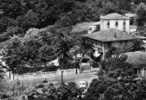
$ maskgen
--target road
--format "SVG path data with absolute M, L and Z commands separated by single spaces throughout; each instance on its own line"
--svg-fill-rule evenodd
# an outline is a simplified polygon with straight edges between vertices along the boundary
M 7 93 L 12 95 L 13 94 L 15 98 L 19 98 L 20 97 L 26 93 L 27 93 L 33 89 L 33 88 L 41 83 L 42 83 L 42 81 L 46 80 L 49 82 L 46 84 L 53 83 L 54 83 L 57 88 L 60 85 L 61 81 L 61 71 L 56 71 L 58 72 L 48 72 L 44 73 L 40 72 L 28 74 L 22 75 L 15 75 L 14 80 L 10 80 L 6 79 L 5 81 L 1 82 L 1 84 L 0 85 L 3 86 L 4 91 L 6 91 L 3 93 Z M 67 70 L 64 70 L 63 77 L 64 82 L 76 82 L 78 85 L 79 81 L 87 81 L 89 85 L 90 83 L 93 79 L 98 78 L 97 75 L 97 71 L 91 71 L 85 72 L 78 74 L 75 73 L 75 69 L 71 69 Z M 19 99 L 14 99 L 17 100 L 21 100 Z
M 38 84 L 40 84 L 43 80 L 47 80 L 49 82 L 47 83 L 52 83 L 56 84 L 61 82 L 61 71 L 55 71 L 57 72 L 52 72 L 42 73 L 42 72 L 30 74 L 20 75 L 15 75 L 15 79 L 9 82 L 11 83 L 11 84 L 16 82 L 18 80 L 23 83 L 23 85 L 29 88 L 29 87 L 33 87 Z M 75 69 L 71 69 L 67 70 L 64 70 L 63 77 L 64 82 L 74 82 L 78 83 L 80 81 L 85 80 L 83 81 L 88 81 L 89 83 L 93 80 L 91 79 L 98 78 L 97 75 L 97 71 L 93 70 L 95 71 L 82 72 L 84 73 L 77 74 L 75 73 Z

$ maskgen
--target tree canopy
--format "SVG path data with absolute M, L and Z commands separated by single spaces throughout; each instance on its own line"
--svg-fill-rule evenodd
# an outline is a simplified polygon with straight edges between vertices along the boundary
M 62 26 L 63 28 L 65 26 L 75 25 L 76 23 L 85 21 L 98 21 L 101 14 L 106 14 L 111 12 L 119 12 L 119 13 L 134 11 L 133 4 L 135 8 L 135 5 L 138 5 L 140 2 L 145 2 L 144 0 L 137 1 L 137 0 L 70 0 L 69 2 L 68 0 L 51 0 L 49 2 L 47 0 L 7 0 L 6 2 L 5 0 L 0 0 L 0 32 L 1 32 L 1 34 L 7 34 L 7 35 L 3 35 L 0 39 L 2 41 L 9 39 L 9 36 L 11 36 L 12 34 L 21 34 L 21 35 L 24 35 L 25 32 L 28 29 L 33 27 L 40 28 L 55 24 Z M 8 27 L 18 27 L 13 29 Z M 22 30 L 18 33 L 17 30 Z M 11 33 L 11 30 L 13 30 L 13 32 Z M 7 34 L 7 33 L 11 33 L 11 34 Z M 3 37 L 7 37 L 7 38 L 3 38 Z
M 98 75 L 99 77 L 99 79 L 97 79 L 93 80 L 89 87 L 87 92 L 83 100 L 135 100 L 139 99 L 140 100 L 144 100 L 146 97 L 143 95 L 146 95 L 145 93 L 146 89 L 146 81 L 142 79 L 138 79 L 139 75 L 137 74 L 138 70 L 137 67 L 134 66 L 126 62 L 127 56 L 125 55 L 120 56 L 122 57 L 118 57 L 110 58 L 102 63 L 102 68 Z
M 146 5 L 144 3 L 140 3 L 137 9 L 137 12 L 136 12 L 138 16 L 137 17 L 137 25 L 140 26 L 144 26 L 144 25 L 146 21 Z

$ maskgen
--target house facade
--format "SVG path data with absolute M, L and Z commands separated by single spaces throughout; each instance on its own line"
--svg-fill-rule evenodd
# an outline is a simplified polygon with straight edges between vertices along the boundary
M 94 47 L 95 51 L 103 54 L 103 58 L 102 56 L 103 59 L 108 56 L 108 53 L 119 53 L 128 52 L 132 50 L 134 45 L 135 45 L 134 42 L 134 41 L 138 39 L 142 40 L 140 39 L 145 39 L 144 37 L 142 38 L 143 37 L 140 38 L 137 36 L 130 34 L 129 34 L 126 32 L 121 31 L 116 29 L 109 29 L 107 30 L 106 30 L 95 32 L 91 34 L 84 35 L 84 38 L 86 38 L 86 41 L 90 41 L 93 42 Z
M 135 24 L 135 20 L 136 14 L 127 13 L 124 15 L 122 15 L 118 13 L 109 13 L 109 14 L 102 16 L 100 16 L 100 20 L 96 22 L 85 22 L 79 23 L 74 26 L 72 31 L 73 33 L 87 31 L 88 34 L 91 34 L 95 32 L 104 30 L 113 29 L 117 29 L 128 33 L 132 33 L 137 31 L 137 28 Z
M 112 29 L 110 28 L 116 29 L 129 33 L 130 31 L 130 18 L 126 16 L 118 14 L 119 13 L 111 13 L 109 14 L 104 16 L 100 16 L 100 28 L 101 32 L 103 30 Z

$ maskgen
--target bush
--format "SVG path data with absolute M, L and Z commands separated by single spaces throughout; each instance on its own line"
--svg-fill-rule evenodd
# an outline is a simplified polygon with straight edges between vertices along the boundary
M 54 84 L 45 85 L 41 84 L 40 83 L 41 87 L 39 86 L 38 88 L 38 86 L 33 89 L 33 90 L 28 93 L 28 100 L 79 100 L 78 96 L 82 95 L 81 94 L 79 87 L 78 89 L 75 83 L 74 82 L 70 82 L 70 83 L 62 85 L 57 88 L 55 88 Z
M 83 100 L 120 100 L 145 100 L 146 98 L 146 97 L 142 95 L 144 95 L 146 90 L 146 81 L 144 80 L 137 80 L 138 76 L 137 73 L 137 69 L 132 65 L 126 62 L 127 56 L 124 55 L 120 56 L 116 56 L 112 58 L 107 59 L 107 60 L 102 62 L 102 67 L 99 74 L 98 73 L 99 79 L 97 80 L 98 79 L 93 80 L 89 87 L 85 96 Z

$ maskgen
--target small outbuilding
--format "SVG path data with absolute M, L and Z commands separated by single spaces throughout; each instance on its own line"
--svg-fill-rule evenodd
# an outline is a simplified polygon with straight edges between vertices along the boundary
M 146 52 L 138 51 L 134 52 L 130 52 L 124 53 L 128 56 L 126 62 L 128 62 L 128 63 L 133 65 L 138 69 L 137 72 L 140 77 L 144 77 L 146 80 Z

